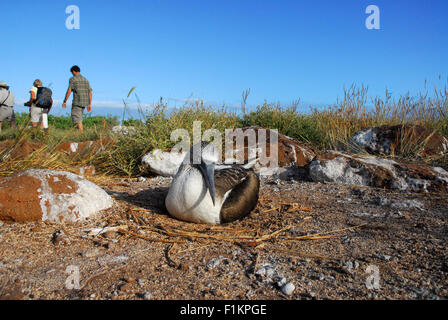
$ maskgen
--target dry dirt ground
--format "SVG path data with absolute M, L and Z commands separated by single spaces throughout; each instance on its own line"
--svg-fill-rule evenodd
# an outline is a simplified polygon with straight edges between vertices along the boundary
M 50 223 L 0 224 L 0 298 L 6 299 L 255 299 L 448 299 L 448 253 L 446 248 L 448 207 L 447 194 L 414 194 L 362 187 L 353 187 L 334 184 L 321 184 L 295 180 L 287 181 L 263 179 L 259 204 L 251 215 L 240 221 L 220 226 L 197 225 L 176 220 L 167 215 L 162 203 L 170 182 L 169 178 L 154 177 L 143 179 L 112 179 L 99 184 L 117 200 L 115 206 L 92 221 L 64 226 Z M 89 229 L 121 226 L 118 232 L 108 232 L 100 235 L 88 234 Z M 284 290 L 287 282 L 293 291 Z

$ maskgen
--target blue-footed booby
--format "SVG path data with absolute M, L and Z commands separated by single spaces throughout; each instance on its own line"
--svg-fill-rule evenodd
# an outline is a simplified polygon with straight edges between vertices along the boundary
M 219 154 L 215 146 L 211 143 L 202 141 L 191 148 L 186 155 L 171 184 L 165 203 L 167 209 L 170 214 L 178 219 L 197 223 L 218 224 L 225 223 L 240 219 L 249 214 L 255 207 L 258 201 L 259 189 L 259 179 L 252 169 L 248 169 L 238 165 L 226 165 L 219 167 L 215 166 L 219 160 Z

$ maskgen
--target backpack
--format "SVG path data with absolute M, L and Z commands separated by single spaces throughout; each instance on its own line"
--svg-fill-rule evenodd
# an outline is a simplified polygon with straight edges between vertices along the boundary
M 52 92 L 49 88 L 43 87 L 39 87 L 37 91 L 37 99 L 35 100 L 35 104 L 37 107 L 44 108 L 50 108 L 52 105 Z
M 3 106 L 7 106 L 5 103 L 8 99 L 10 95 L 10 91 L 8 89 L 8 94 L 5 100 L 1 103 L 0 102 L 0 107 Z

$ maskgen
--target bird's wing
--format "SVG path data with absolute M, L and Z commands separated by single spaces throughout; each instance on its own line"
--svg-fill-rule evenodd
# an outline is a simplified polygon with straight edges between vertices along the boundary
M 247 170 L 240 166 L 232 166 L 232 167 L 220 170 L 215 172 L 215 185 L 217 197 L 218 196 L 222 198 L 229 192 L 222 206 L 220 214 L 222 223 L 233 221 L 242 218 L 251 212 L 255 207 L 258 201 L 259 185 L 259 180 L 257 175 L 251 170 Z
M 232 189 L 237 185 L 244 181 L 247 177 L 247 171 L 242 168 L 243 167 L 237 166 L 231 166 L 217 171 L 215 171 L 215 185 L 216 191 L 218 196 L 224 197 L 227 192 Z

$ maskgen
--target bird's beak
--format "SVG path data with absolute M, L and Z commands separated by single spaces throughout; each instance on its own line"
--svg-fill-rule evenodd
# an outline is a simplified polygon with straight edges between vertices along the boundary
M 215 194 L 214 174 L 214 167 L 215 167 L 214 163 L 211 163 L 207 164 L 203 162 L 199 166 L 206 182 L 207 188 L 209 189 L 210 193 L 213 203 L 214 206 L 215 204 L 215 199 L 216 193 Z

